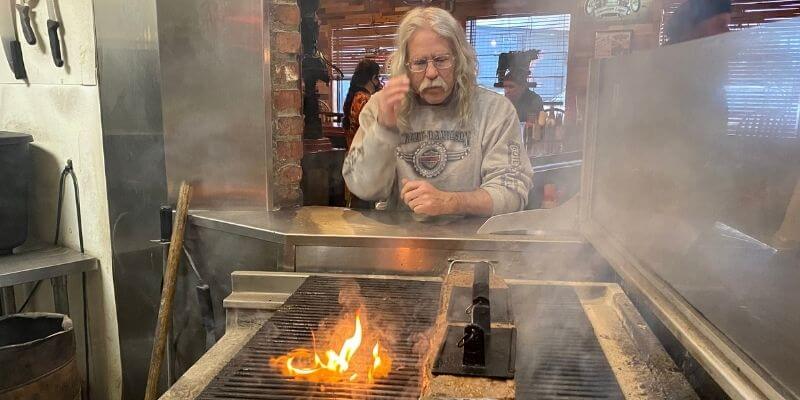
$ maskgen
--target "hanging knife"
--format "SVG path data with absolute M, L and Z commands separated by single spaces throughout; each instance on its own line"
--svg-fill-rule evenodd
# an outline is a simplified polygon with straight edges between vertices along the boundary
M 20 22 L 26 42 L 31 45 L 35 45 L 37 41 L 33 30 L 31 24 L 30 15 L 30 11 L 31 7 L 28 3 L 28 0 L 22 0 L 21 3 L 23 4 L 16 4 L 16 8 L 19 14 Z
M 14 75 L 15 79 L 27 79 L 21 47 L 17 37 L 15 19 L 14 0 L 0 0 L 0 40 L 9 65 Z
M 59 36 L 59 29 L 61 25 L 56 10 L 55 0 L 47 0 L 47 6 L 49 18 L 47 24 L 50 45 L 52 57 L 54 62 L 57 67 L 62 67 L 64 64 L 61 53 L 61 46 Z

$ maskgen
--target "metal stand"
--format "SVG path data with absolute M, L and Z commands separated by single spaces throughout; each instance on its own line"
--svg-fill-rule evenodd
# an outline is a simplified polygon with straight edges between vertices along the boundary
M 172 225 L 173 209 L 168 206 L 162 206 L 159 211 L 160 225 L 160 239 L 150 241 L 153 243 L 159 244 L 162 248 L 162 277 L 165 276 L 172 232 Z M 173 325 L 171 322 L 168 327 L 165 350 L 166 368 L 166 379 L 168 388 L 175 382 L 175 354 L 173 329 Z
M 61 221 L 63 206 L 64 185 L 67 176 L 70 176 L 73 184 L 76 206 L 80 251 L 84 254 L 84 245 L 80 201 L 78 185 L 72 162 L 68 159 L 66 165 L 61 174 L 59 185 L 59 190 L 54 245 L 58 245 L 60 235 Z M 56 312 L 65 315 L 69 315 L 69 302 L 67 286 L 67 279 L 64 275 L 56 278 L 51 278 L 51 282 Z M 87 312 L 84 308 L 84 318 Z M 84 307 L 85 309 L 86 303 L 84 298 Z M 86 343 L 88 352 L 88 340 Z M 88 330 L 84 335 L 88 335 Z
M 216 343 L 215 324 L 210 288 L 201 277 L 192 257 L 185 246 L 182 249 L 191 270 L 199 282 L 195 288 L 198 302 L 200 307 L 203 326 L 205 333 L 206 351 Z M 166 269 L 173 227 L 173 208 L 163 205 L 160 209 L 160 239 L 151 240 L 151 242 L 162 246 L 162 274 L 166 274 Z M 174 339 L 175 335 L 172 329 L 174 324 L 170 323 L 167 333 L 167 345 L 165 346 L 166 372 L 167 386 L 171 387 L 177 380 L 176 365 L 177 344 Z
M 8 315 L 16 313 L 16 304 L 14 292 L 14 287 L 4 287 L 0 289 L 0 302 L 2 305 L 2 315 Z
M 76 177 L 71 159 L 68 159 L 60 178 L 54 244 L 58 245 L 60 234 L 65 178 L 70 175 L 73 185 L 76 207 L 80 252 L 85 253 L 82 225 L 82 220 L 78 182 Z M 86 272 L 83 272 L 81 278 L 82 290 L 84 337 L 84 368 L 86 376 L 82 393 L 82 399 L 90 399 L 90 372 L 89 353 L 90 349 L 88 313 L 87 288 L 86 281 Z M 59 276 L 61 277 L 51 278 L 51 282 L 53 293 L 56 312 L 66 315 L 70 315 L 69 308 L 69 301 L 66 276 Z
M 64 315 L 70 315 L 67 281 L 67 276 L 58 276 L 60 277 L 51 278 L 51 283 L 53 294 L 55 308 L 55 312 Z

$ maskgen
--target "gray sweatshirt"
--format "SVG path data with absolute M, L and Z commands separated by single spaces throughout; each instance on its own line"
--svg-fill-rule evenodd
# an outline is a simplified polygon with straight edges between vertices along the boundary
M 408 209 L 399 197 L 402 179 L 427 181 L 440 190 L 450 192 L 465 192 L 483 189 L 492 197 L 494 215 L 522 210 L 526 204 L 532 181 L 533 172 L 525 150 L 521 143 L 521 132 L 515 108 L 504 96 L 483 88 L 477 88 L 473 95 L 470 121 L 466 124 L 459 124 L 455 103 L 436 106 L 418 105 L 414 107 L 408 121 L 409 129 L 388 129 L 377 123 L 379 92 L 373 95 L 360 114 L 360 125 L 343 166 L 343 175 L 350 191 L 364 200 L 388 200 L 399 208 Z

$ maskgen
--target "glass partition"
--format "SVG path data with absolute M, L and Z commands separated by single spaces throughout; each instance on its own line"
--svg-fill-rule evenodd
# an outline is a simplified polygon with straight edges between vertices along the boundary
M 591 164 L 586 166 L 588 223 L 593 224 L 638 262 L 655 272 L 771 378 L 783 386 L 784 394 L 800 394 L 800 338 L 800 313 L 795 312 L 800 301 L 800 260 L 798 256 L 800 196 L 800 19 L 791 19 L 754 28 L 600 62 L 593 67 L 587 149 L 592 146 Z

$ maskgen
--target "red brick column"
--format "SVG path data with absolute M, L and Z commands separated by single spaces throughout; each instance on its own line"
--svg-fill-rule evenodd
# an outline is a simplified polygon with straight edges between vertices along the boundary
M 271 32 L 270 54 L 272 89 L 273 168 L 272 175 L 273 204 L 277 207 L 288 207 L 302 204 L 302 193 L 300 187 L 302 175 L 301 160 L 303 156 L 303 130 L 302 103 L 299 57 L 301 50 L 301 40 L 299 31 L 300 21 L 300 12 L 296 0 L 271 0 L 269 13 Z

